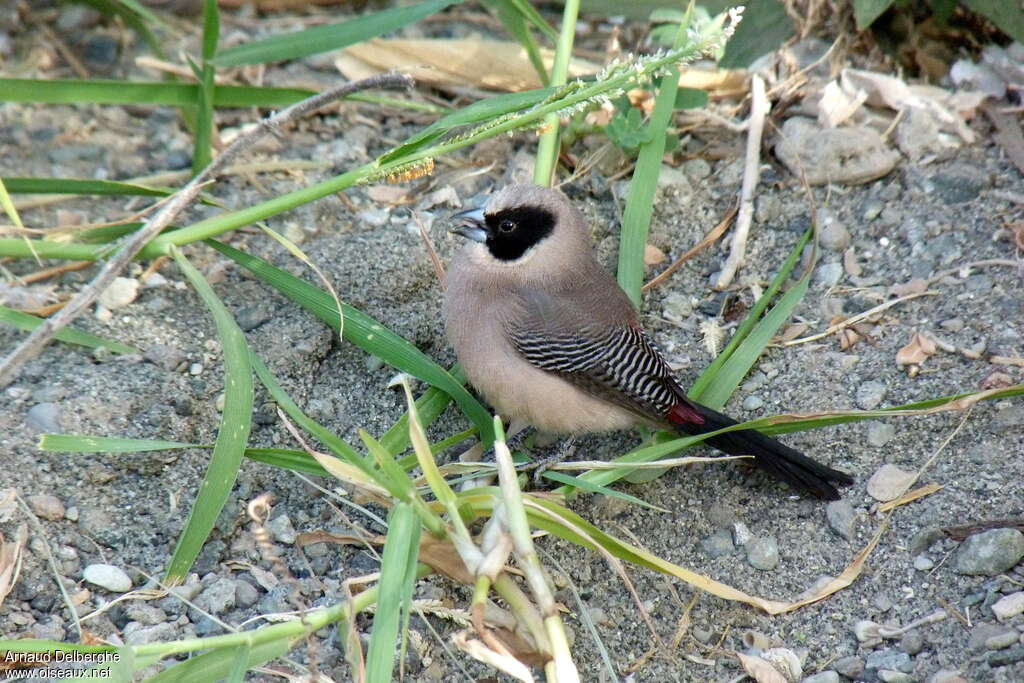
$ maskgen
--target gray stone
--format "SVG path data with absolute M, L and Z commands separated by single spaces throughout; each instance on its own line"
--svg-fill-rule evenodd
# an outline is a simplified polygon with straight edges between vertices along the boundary
M 967 647 L 969 651 L 976 652 L 982 651 L 986 649 L 988 641 L 992 638 L 1001 636 L 1008 632 L 1015 632 L 1007 626 L 984 622 L 974 626 L 969 633 Z
M 85 581 L 112 592 L 124 593 L 132 589 L 132 582 L 128 575 L 120 568 L 109 564 L 96 563 L 88 566 L 83 570 L 83 577 Z
M 29 409 L 26 415 L 25 421 L 27 428 L 34 434 L 51 433 L 59 433 L 63 432 L 60 421 L 60 407 L 57 403 L 45 402 L 36 405 Z
M 236 321 L 239 327 L 244 331 L 248 332 L 258 327 L 270 319 L 270 312 L 259 306 L 246 306 L 239 310 L 236 315 Z
M 235 599 L 237 607 L 248 608 L 255 604 L 259 598 L 259 591 L 247 581 L 241 580 L 236 580 L 235 585 Z
M 841 537 L 847 540 L 852 540 L 854 533 L 855 512 L 852 506 L 846 499 L 829 502 L 826 506 L 826 518 L 831 529 Z
M 275 541 L 288 545 L 294 544 L 297 535 L 290 519 L 287 514 L 281 514 L 267 522 L 266 527 Z
M 96 34 L 88 38 L 85 42 L 82 56 L 85 64 L 94 70 L 105 72 L 113 68 L 117 61 L 119 54 L 119 45 L 117 40 L 107 34 Z
M 833 287 L 839 283 L 843 275 L 843 266 L 840 262 L 821 264 L 815 271 L 815 281 L 826 288 Z
M 864 659 L 858 656 L 846 656 L 835 660 L 832 664 L 833 669 L 846 678 L 852 680 L 858 679 L 864 671 L 865 667 Z
M 872 198 L 865 201 L 862 208 L 862 217 L 864 221 L 873 221 L 881 214 L 885 207 L 885 203 L 878 199 Z
M 163 623 L 167 621 L 167 616 L 166 612 L 158 607 L 139 601 L 132 601 L 125 609 L 126 616 L 133 621 L 146 625 L 154 625 Z
M 993 426 L 998 430 L 1002 431 L 1010 429 L 1015 429 L 1024 426 L 1024 405 L 1012 405 L 998 410 L 993 419 Z
M 1019 639 L 1019 634 L 1014 630 L 1010 630 L 999 634 L 991 636 L 985 640 L 984 645 L 985 649 L 990 650 L 998 650 L 1007 648 L 1017 643 Z
M 879 447 L 883 446 L 895 437 L 895 427 L 889 423 L 870 421 L 867 427 L 867 440 L 868 444 L 874 447 Z
M 943 329 L 949 332 L 956 333 L 962 331 L 965 326 L 965 324 L 963 320 L 959 318 L 952 318 L 941 321 L 939 324 Z
M 970 536 L 961 545 L 957 552 L 955 563 L 955 570 L 960 574 L 995 576 L 1013 567 L 1024 555 L 1024 534 L 1015 529 L 1003 528 L 994 529 Z
M 925 555 L 921 554 L 914 557 L 913 562 L 914 568 L 919 571 L 928 571 L 934 568 L 935 562 Z
M 98 303 L 109 310 L 114 310 L 122 308 L 129 305 L 137 298 L 140 286 L 140 282 L 136 278 L 118 277 L 98 296 Z
M 1024 661 L 1024 646 L 1020 646 L 996 652 L 991 653 L 988 658 L 989 665 L 993 667 L 1000 667 Z
M 909 655 L 914 656 L 920 653 L 924 648 L 924 637 L 918 629 L 913 629 L 904 633 L 900 640 L 900 648 Z
M 927 551 L 936 543 L 945 538 L 945 534 L 938 528 L 928 528 L 917 532 L 911 539 L 908 549 L 911 555 L 919 555 Z
M 851 237 L 849 231 L 838 219 L 830 209 L 822 208 L 817 211 L 817 218 L 819 229 L 819 243 L 826 249 L 834 251 L 842 251 L 851 245 Z
M 732 535 L 728 529 L 720 529 L 706 537 L 700 542 L 700 546 L 703 552 L 713 559 L 727 555 L 732 553 L 735 549 L 732 538 Z
M 858 387 L 856 394 L 856 405 L 863 410 L 872 410 L 880 405 L 884 398 L 887 392 L 887 388 L 885 384 L 879 381 L 872 380 L 861 383 Z
M 814 120 L 802 117 L 790 117 L 783 125 L 781 138 L 775 146 L 775 154 L 795 177 L 804 176 L 811 185 L 834 184 L 857 184 L 869 182 L 888 174 L 900 160 L 900 154 L 888 146 L 878 132 L 866 127 L 848 127 L 823 130 Z
M 104 148 L 97 145 L 79 144 L 70 144 L 51 149 L 48 153 L 50 160 L 56 164 L 60 164 L 75 161 L 90 161 L 95 162 L 100 160 L 106 153 Z
M 221 615 L 234 607 L 236 603 L 236 582 L 227 578 L 218 578 L 201 592 L 194 600 L 196 607 L 214 615 Z
M 840 677 L 837 672 L 830 670 L 826 670 L 805 678 L 803 679 L 802 683 L 839 683 Z
M 877 678 L 884 683 L 913 683 L 915 679 L 913 678 L 907 673 L 901 671 L 882 669 L 877 671 Z
M 754 395 L 749 395 L 743 399 L 742 406 L 745 411 L 752 411 L 760 409 L 764 404 L 764 400 L 758 396 Z
M 167 622 L 147 627 L 138 622 L 131 622 L 125 626 L 123 631 L 124 635 L 124 640 L 127 645 L 142 645 L 159 642 L 165 642 L 173 640 L 178 636 L 177 627 L 172 623 Z
M 1024 612 L 1024 591 L 1019 591 L 1007 595 L 999 600 L 991 606 L 993 613 L 1000 622 L 1006 621 Z
M 904 471 L 894 465 L 886 464 L 877 470 L 869 479 L 866 486 L 867 491 L 870 496 L 881 502 L 885 502 L 896 499 L 914 479 L 914 473 Z
M 778 565 L 780 560 L 777 542 L 774 538 L 768 537 L 757 537 L 746 544 L 747 556 L 748 563 L 753 567 L 760 570 L 766 571 L 775 569 Z
M 883 670 L 898 671 L 908 673 L 913 671 L 913 663 L 909 654 L 900 650 L 892 649 L 884 649 L 871 652 L 867 656 L 865 662 L 865 670 Z

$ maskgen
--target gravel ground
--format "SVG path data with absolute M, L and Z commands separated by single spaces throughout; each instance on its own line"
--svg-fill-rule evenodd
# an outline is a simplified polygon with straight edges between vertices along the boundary
M 582 495 L 572 506 L 602 529 L 638 540 L 653 553 L 750 593 L 775 600 L 793 600 L 822 577 L 836 575 L 866 545 L 882 521 L 873 492 L 930 462 L 920 480 L 942 490 L 896 510 L 857 582 L 828 600 L 775 618 L 639 569 L 629 573 L 665 647 L 631 675 L 635 681 L 727 681 L 741 673 L 729 651 L 747 649 L 743 639 L 796 651 L 808 681 L 1024 681 L 1024 535 L 1003 529 L 955 542 L 940 528 L 1024 515 L 1024 403 L 1013 400 L 980 404 L 970 412 L 845 425 L 787 436 L 787 442 L 857 478 L 840 503 L 827 506 L 729 464 L 696 466 L 622 489 L 669 511 L 655 512 L 609 498 Z M 921 163 L 901 157 L 894 171 L 871 183 L 814 189 L 824 243 L 811 289 L 795 314 L 811 333 L 823 331 L 834 316 L 856 314 L 891 298 L 890 286 L 932 277 L 931 294 L 891 307 L 852 349 L 841 350 L 837 336 L 767 351 L 727 407 L 737 417 L 891 406 L 1024 379 L 1024 367 L 988 363 L 988 355 L 1024 357 L 1024 269 L 1005 265 L 965 267 L 977 261 L 1019 259 L 1006 224 L 1020 219 L 1024 180 L 995 144 L 987 123 L 975 120 L 978 142 Z M 117 358 L 54 344 L 0 394 L 0 488 L 15 488 L 42 523 L 32 533 L 19 582 L 0 608 L 0 637 L 75 638 L 44 549 L 71 592 L 91 590 L 78 610 L 87 614 L 165 568 L 205 467 L 208 450 L 71 456 L 38 451 L 37 434 L 51 432 L 213 442 L 223 369 L 212 321 L 171 263 L 126 307 L 78 321 L 79 328 L 137 346 L 144 354 Z M 509 181 L 527 168 L 534 141 L 526 135 L 481 144 L 411 191 L 411 203 L 388 207 L 364 187 L 270 220 L 325 270 L 342 299 L 377 318 L 442 363 L 454 362 L 441 333 L 439 289 L 410 212 L 422 208 L 443 259 L 456 247 L 440 220 L 459 203 Z M 243 508 L 263 491 L 276 496 L 271 531 L 309 606 L 341 600 L 341 581 L 377 570 L 377 563 L 359 548 L 319 544 L 298 549 L 295 532 L 351 529 L 321 492 L 290 474 L 248 461 L 183 594 L 229 625 L 293 608 L 286 588 L 270 586 Z M 353 444 L 360 428 L 379 435 L 402 414 L 403 401 L 387 384 L 394 371 L 334 337 L 309 316 L 200 245 L 185 251 L 206 274 L 284 387 L 312 416 Z M 172 112 L 162 109 L 0 105 L 0 174 L 122 178 L 188 166 L 189 138 Z M 708 287 L 726 254 L 719 246 L 702 253 L 645 299 L 644 321 L 685 382 L 712 359 L 701 341 L 701 324 L 713 322 L 730 332 L 720 311 L 753 302 L 810 222 L 808 203 L 797 180 L 772 157 L 762 177 L 747 262 L 727 298 Z M 607 680 L 575 594 L 622 678 L 655 643 L 624 585 L 599 555 L 551 538 L 541 542 L 575 636 L 574 652 L 586 680 Z M 693 245 L 729 208 L 738 189 L 743 165 L 734 152 L 719 160 L 696 158 L 662 174 L 650 242 L 673 258 Z M 429 119 L 348 104 L 254 150 L 257 158 L 326 159 L 342 169 L 373 156 Z M 97 637 L 141 643 L 221 633 L 221 625 L 175 598 L 122 601 L 84 624 Z M 593 221 L 598 254 L 613 262 L 624 185 L 593 176 L 563 188 Z M 443 651 L 423 618 L 413 617 L 414 643 L 407 666 L 414 680 L 464 680 L 487 672 Z M 329 176 L 329 169 L 221 182 L 212 192 L 236 208 Z M 134 204 L 115 200 L 66 201 L 26 213 L 26 222 L 44 227 L 125 214 Z M 271 240 L 243 229 L 230 241 L 306 278 L 308 273 Z M 916 331 L 940 340 L 940 348 L 912 378 L 894 359 Z M 251 445 L 295 447 L 260 393 Z M 314 648 L 317 666 L 336 681 L 349 677 L 335 637 L 322 630 Z M 577 458 L 612 457 L 639 443 L 633 434 L 584 439 Z M 468 591 L 433 577 L 418 584 L 417 597 L 464 606 Z M 333 79 L 324 64 L 306 63 L 275 71 L 275 82 Z M 56 292 L 73 291 L 94 274 L 92 268 L 60 276 Z M 854 627 L 865 619 L 894 628 L 880 641 Z M 465 427 L 451 410 L 432 429 L 439 436 Z M 7 539 L 26 518 L 20 512 L 0 521 Z M 21 334 L 0 327 L 0 349 L 11 349 Z M 113 75 L 136 74 L 124 57 L 110 66 Z M 713 142 L 737 151 L 743 140 L 730 134 Z M 36 269 L 28 261 L 3 264 L 16 275 Z M 227 112 L 221 125 L 248 120 L 250 112 Z M 103 34 L 100 26 L 85 25 L 81 41 Z M 469 174 L 470 163 L 495 166 L 485 175 Z M 429 625 L 445 635 L 455 627 L 431 618 Z M 851 246 L 860 272 L 843 258 Z M 671 638 L 688 614 L 682 641 Z M 688 149 L 699 150 L 709 139 L 693 138 Z M 214 211 L 196 208 L 188 220 Z

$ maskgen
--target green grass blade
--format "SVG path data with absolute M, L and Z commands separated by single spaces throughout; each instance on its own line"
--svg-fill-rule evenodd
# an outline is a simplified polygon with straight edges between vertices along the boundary
M 131 346 L 108 340 L 67 326 L 56 334 L 56 339 L 88 348 L 106 348 L 112 352 L 121 354 L 140 353 L 138 349 Z M 0 323 L 6 323 L 20 330 L 27 331 L 33 330 L 44 322 L 42 318 L 3 306 L 0 306 Z
M 237 66 L 295 59 L 342 48 L 379 36 L 420 20 L 462 0 L 431 0 L 411 6 L 392 8 L 339 23 L 315 27 L 246 43 L 221 51 L 213 60 L 217 66 Z
M 617 280 L 635 306 L 639 307 L 642 299 L 641 290 L 645 274 L 644 256 L 650 224 L 653 213 L 653 205 L 666 145 L 665 133 L 669 126 L 675 105 L 679 78 L 678 68 L 670 67 L 659 82 L 655 105 L 645 129 L 646 141 L 640 145 L 637 162 L 629 186 L 629 192 L 623 216 L 618 258 Z M 673 48 L 679 48 L 685 41 L 689 24 L 690 9 L 686 19 L 680 24 Z
M 515 0 L 483 0 L 483 4 L 494 13 L 512 37 L 523 46 L 531 63 L 538 75 L 543 86 L 548 86 L 549 76 L 546 69 L 537 43 L 530 31 L 520 3 L 515 2 Z M 550 29 L 551 27 L 541 20 L 543 24 Z M 553 40 L 557 40 L 557 33 L 555 33 Z
M 329 477 L 331 476 L 314 458 L 304 451 L 278 448 L 246 448 L 244 455 L 249 459 L 283 469 L 319 476 Z
M 283 638 L 255 645 L 216 649 L 194 656 L 182 662 L 175 664 L 153 676 L 143 679 L 147 683 L 207 683 L 227 678 L 237 666 L 241 666 L 243 672 L 286 654 L 292 643 L 290 639 Z M 239 664 L 240 655 L 243 663 Z
M 545 471 L 541 477 L 575 488 L 620 499 L 642 507 L 663 512 L 669 512 L 663 508 L 651 504 L 635 496 L 600 485 L 582 478 L 571 476 L 561 472 L 551 471 Z
M 279 384 L 274 376 L 259 357 L 253 352 L 251 362 L 257 376 L 280 408 L 303 429 L 317 438 L 340 458 L 370 475 L 374 474 L 373 469 L 360 452 L 311 418 L 309 418 Z
M 204 14 L 202 44 L 202 59 L 207 62 L 213 59 L 216 54 L 220 31 L 220 21 L 217 0 L 207 0 L 204 4 Z
M 140 104 L 174 106 L 194 105 L 197 97 L 198 83 L 171 83 L 155 81 L 132 82 L 98 79 L 89 80 L 65 79 L 28 79 L 0 78 L 0 101 L 58 104 L 92 103 L 97 104 Z M 234 108 L 255 106 L 264 107 L 280 107 L 292 104 L 313 95 L 314 91 L 304 89 L 245 86 L 229 86 L 217 85 L 214 90 L 214 104 L 218 107 Z
M 690 398 L 707 403 L 703 396 L 713 382 L 717 382 L 717 374 L 758 323 L 762 315 L 795 268 L 805 247 L 813 236 L 813 229 L 808 229 L 791 251 L 783 265 L 762 295 L 751 309 L 726 346 L 693 383 L 688 393 Z M 709 403 L 711 407 L 717 407 Z
M 148 187 L 143 185 L 122 182 L 84 179 L 33 177 L 6 177 L 1 180 L 9 192 L 17 194 L 67 194 L 90 195 L 129 195 L 162 197 L 170 195 L 172 190 Z
M 244 335 L 210 285 L 176 247 L 170 252 L 179 269 L 210 311 L 216 325 L 224 357 L 225 403 L 220 425 L 209 465 L 185 526 L 166 571 L 165 580 L 169 583 L 178 583 L 184 579 L 200 551 L 229 496 L 238 472 L 249 435 L 253 408 L 253 382 L 249 351 Z
M 395 461 L 393 456 L 375 439 L 364 430 L 359 430 L 359 435 L 369 453 L 377 464 L 379 471 L 374 478 L 388 489 L 392 496 L 401 501 L 411 501 L 414 496 L 414 488 L 404 469 Z
M 162 59 L 166 59 L 166 54 L 163 49 L 161 42 L 152 31 L 151 25 L 167 26 L 165 22 L 158 16 L 143 6 L 133 0 L 76 0 L 76 1 L 90 6 L 106 16 L 116 16 L 121 18 L 125 23 L 139 34 L 154 53 Z
M 435 421 L 451 402 L 451 396 L 440 390 L 430 386 L 416 401 L 417 411 L 425 428 Z M 407 411 L 380 439 L 381 445 L 391 454 L 396 456 L 405 451 L 410 445 L 409 430 L 409 414 Z M 454 367 L 450 373 L 460 381 L 464 378 Z
M 459 380 L 404 339 L 386 328 L 375 320 L 347 304 L 343 304 L 344 320 L 343 330 L 345 339 L 400 370 L 416 377 L 449 394 L 478 429 L 482 439 L 489 444 L 493 440 L 490 414 L 465 388 Z M 224 255 L 238 263 L 285 296 L 304 308 L 335 330 L 339 329 L 339 315 L 333 299 L 328 293 L 256 257 L 210 239 L 208 244 Z
M 397 653 L 396 641 L 404 614 L 410 608 L 416 572 L 421 527 L 419 518 L 411 504 L 401 503 L 394 508 L 389 516 L 388 532 L 382 556 L 377 607 L 373 619 L 373 624 L 366 660 L 366 681 L 391 681 Z
M 110 453 L 143 452 L 201 447 L 196 444 L 173 441 L 114 437 L 60 434 L 42 434 L 38 446 L 42 450 L 53 452 L 76 453 Z
M 212 145 L 215 122 L 214 114 L 215 68 L 211 61 L 215 54 L 219 38 L 220 27 L 219 12 L 216 0 L 205 0 L 203 16 L 202 51 L 202 64 L 199 70 L 199 85 L 196 103 L 196 125 L 192 165 L 193 174 L 197 175 L 212 161 Z

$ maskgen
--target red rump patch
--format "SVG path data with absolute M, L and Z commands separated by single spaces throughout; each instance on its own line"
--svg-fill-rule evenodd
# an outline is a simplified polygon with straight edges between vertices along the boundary
M 668 412 L 666 416 L 668 420 L 675 424 L 684 424 L 684 423 L 701 425 L 705 423 L 705 418 L 694 408 L 684 403 L 680 403 L 673 406 Z

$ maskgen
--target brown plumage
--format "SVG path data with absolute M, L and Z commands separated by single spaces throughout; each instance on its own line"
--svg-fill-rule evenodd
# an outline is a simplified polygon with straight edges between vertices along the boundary
M 534 186 L 512 185 L 494 194 L 482 211 L 462 213 L 463 222 L 455 231 L 471 239 L 450 263 L 444 307 L 447 335 L 470 382 L 503 417 L 521 419 L 542 431 L 559 434 L 577 434 L 624 429 L 641 424 L 699 434 L 737 423 L 730 418 L 688 399 L 661 356 L 642 331 L 636 309 L 609 273 L 594 258 L 585 218 L 559 191 Z M 772 438 L 750 429 L 710 438 L 707 443 L 732 455 L 753 455 L 755 464 L 801 491 L 829 500 L 840 497 L 834 485 L 852 483 L 850 476 L 820 464 Z

